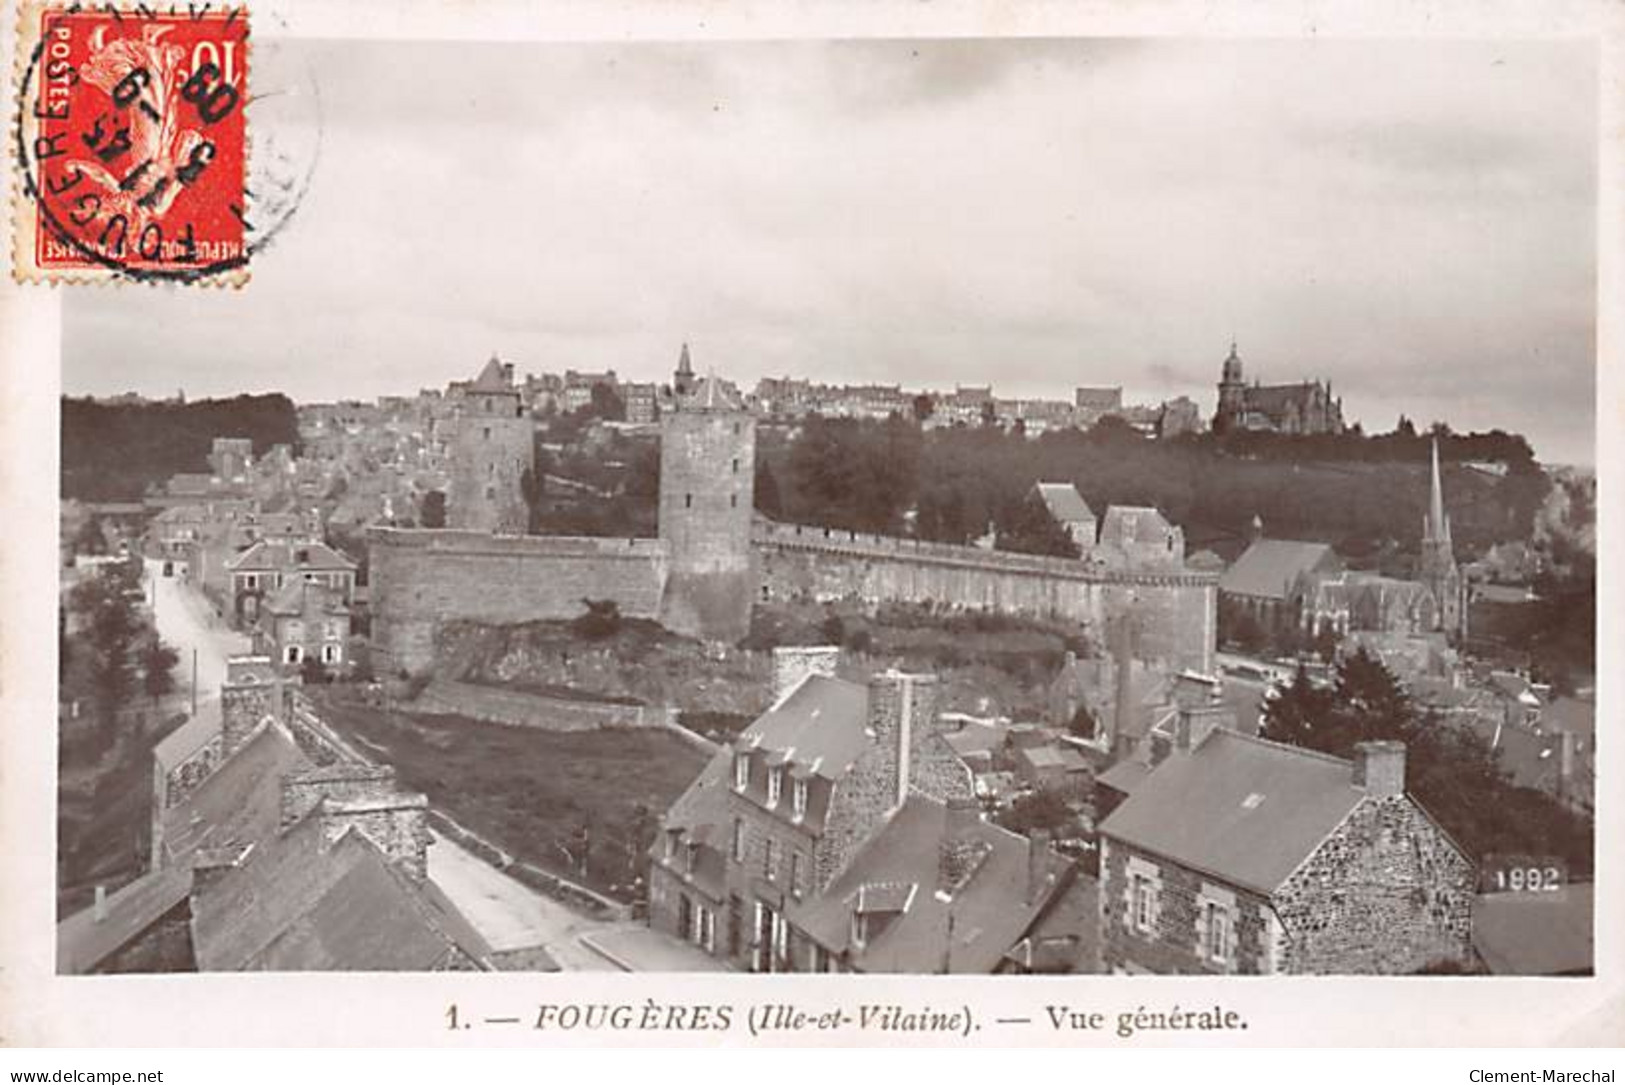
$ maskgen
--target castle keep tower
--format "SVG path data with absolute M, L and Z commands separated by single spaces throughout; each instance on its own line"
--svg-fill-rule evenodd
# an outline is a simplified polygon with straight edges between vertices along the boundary
M 1458 639 L 1463 630 L 1465 612 L 1462 581 L 1454 557 L 1449 520 L 1444 508 L 1437 441 L 1434 437 L 1431 452 L 1431 484 L 1429 510 L 1424 522 L 1418 578 L 1432 592 L 1438 607 L 1440 629 L 1453 640 Z
M 512 367 L 493 356 L 464 393 L 453 446 L 447 520 L 450 528 L 508 534 L 524 534 L 529 518 L 521 484 L 524 472 L 534 468 L 533 427 L 512 380 Z
M 712 377 L 697 385 L 693 398 L 662 419 L 659 531 L 667 549 L 668 573 L 662 607 L 662 624 L 676 632 L 712 640 L 736 641 L 747 635 L 754 596 L 751 539 L 755 454 L 755 421 Z

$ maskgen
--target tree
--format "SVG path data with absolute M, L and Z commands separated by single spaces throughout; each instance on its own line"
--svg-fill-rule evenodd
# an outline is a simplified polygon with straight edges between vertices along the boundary
M 1001 826 L 1013 832 L 1029 836 L 1035 829 L 1063 835 L 1076 824 L 1076 817 L 1062 795 L 1052 789 L 1041 789 L 1018 797 L 1009 807 L 995 818 Z
M 766 462 L 760 462 L 757 466 L 754 482 L 753 504 L 756 511 L 771 519 L 778 519 L 782 517 L 782 501 L 776 477 L 772 468 Z
M 142 648 L 140 661 L 144 691 L 155 702 L 174 690 L 175 686 L 173 671 L 179 660 L 178 653 L 155 636 L 146 641 Z
M 444 492 L 438 489 L 429 491 L 423 496 L 420 512 L 420 520 L 422 527 L 430 529 L 440 529 L 446 526 L 447 497 Z
M 1015 552 L 1071 558 L 1079 558 L 1080 549 L 1065 528 L 1053 516 L 1046 505 L 1032 492 L 1014 504 L 997 531 L 995 545 L 996 549 Z
M 612 386 L 605 382 L 597 382 L 592 385 L 590 391 L 590 402 L 587 409 L 592 416 L 608 421 L 625 421 L 625 409 L 624 400 Z
M 1093 713 L 1086 704 L 1080 704 L 1067 726 L 1068 732 L 1076 737 L 1087 740 L 1091 740 L 1095 737 L 1098 727 L 1098 721 Z
M 100 517 L 92 515 L 83 522 L 73 538 L 72 550 L 75 554 L 102 555 L 107 552 L 106 541 Z
M 620 630 L 622 622 L 618 604 L 613 600 L 604 600 L 582 599 L 586 611 L 571 622 L 571 629 L 575 635 L 586 640 L 599 640 L 611 638 Z

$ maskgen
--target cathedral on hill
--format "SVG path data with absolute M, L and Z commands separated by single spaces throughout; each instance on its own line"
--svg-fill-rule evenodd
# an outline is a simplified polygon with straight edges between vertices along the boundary
M 1344 429 L 1341 401 L 1332 396 L 1330 383 L 1317 381 L 1277 385 L 1246 384 L 1243 375 L 1243 366 L 1233 341 L 1229 355 L 1224 361 L 1218 389 L 1218 404 L 1213 423 L 1213 432 L 1259 431 L 1289 434 L 1340 434 Z

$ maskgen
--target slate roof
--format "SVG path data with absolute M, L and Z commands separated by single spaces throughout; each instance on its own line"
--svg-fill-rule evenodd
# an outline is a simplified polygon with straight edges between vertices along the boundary
M 348 608 L 344 605 L 342 594 L 329 585 L 308 583 L 302 579 L 293 579 L 285 582 L 265 603 L 263 609 L 269 613 L 286 616 L 298 616 L 305 613 L 307 596 L 315 594 L 317 607 L 321 613 L 338 615 L 348 613 Z
M 1311 571 L 1324 568 L 1335 568 L 1336 556 L 1329 545 L 1289 540 L 1258 539 L 1220 576 L 1220 592 L 1279 600 L 1286 599 L 1300 576 Z
M 422 971 L 440 968 L 457 949 L 477 963 L 488 964 L 491 949 L 438 890 L 427 883 L 419 886 L 390 864 L 376 846 L 359 831 L 351 831 L 331 846 L 324 843 L 320 812 L 314 812 L 276 838 L 255 849 L 245 864 L 224 874 L 197 893 L 193 903 L 194 949 L 200 971 Z
M 1101 834 L 1243 887 L 1270 895 L 1365 798 L 1365 790 L 1353 786 L 1351 762 L 1310 751 L 1217 729 L 1193 752 L 1170 756 L 1133 788 L 1131 795 L 1100 826 Z
M 164 813 L 164 845 L 168 863 L 189 868 L 191 855 L 199 848 L 255 843 L 274 835 L 281 819 L 281 779 L 289 773 L 310 765 L 287 730 L 275 722 L 266 724 L 182 801 Z
M 56 969 L 59 974 L 87 974 L 119 949 L 140 935 L 167 912 L 187 898 L 192 881 L 190 868 L 162 868 L 138 878 L 106 897 L 104 918 L 96 920 L 94 907 L 87 908 L 60 921 L 56 934 Z
M 155 745 L 153 755 L 161 769 L 166 773 L 186 761 L 221 732 L 221 721 L 217 713 L 211 716 L 202 714 L 189 717 L 182 725 L 169 733 Z
M 820 896 L 786 907 L 791 922 L 832 950 L 851 950 L 855 967 L 865 972 L 928 974 L 949 970 L 956 973 L 990 973 L 1025 933 L 1064 881 L 1065 860 L 1051 852 L 1048 861 L 1050 880 L 1035 902 L 1027 902 L 1028 840 L 995 825 L 978 821 L 972 838 L 986 846 L 986 855 L 949 902 L 938 895 L 939 851 L 946 824 L 946 809 L 940 802 L 915 794 L 869 839 L 838 878 Z M 872 885 L 893 900 L 902 886 L 911 887 L 907 907 L 858 950 L 850 945 L 852 911 L 861 892 Z
M 1072 483 L 1039 482 L 1035 483 L 1035 489 L 1053 517 L 1062 524 L 1077 522 L 1094 522 L 1094 514 Z
M 487 362 L 477 377 L 467 387 L 468 392 L 483 394 L 516 394 L 515 390 L 508 380 L 498 357 L 492 356 Z
M 1153 507 L 1112 505 L 1107 508 L 1100 531 L 1101 540 L 1115 542 L 1160 543 L 1172 529 L 1171 525 L 1159 510 Z
M 1594 969 L 1594 892 L 1591 883 L 1566 885 L 1561 891 L 1552 893 L 1505 893 L 1482 894 L 1475 899 L 1471 937 L 1475 949 L 1492 973 L 1504 975 L 1555 975 L 1589 973 Z
M 816 674 L 808 676 L 788 695 L 744 730 L 735 743 L 735 749 L 758 749 L 779 754 L 784 763 L 805 768 L 833 781 L 845 772 L 870 741 L 865 730 L 868 711 L 868 687 L 837 678 Z
M 323 543 L 292 543 L 278 540 L 262 539 L 229 561 L 226 568 L 234 572 L 273 571 L 354 571 L 357 567 L 355 562 Z

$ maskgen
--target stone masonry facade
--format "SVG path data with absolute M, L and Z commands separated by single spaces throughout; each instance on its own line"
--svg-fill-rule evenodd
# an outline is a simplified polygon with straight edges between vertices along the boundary
M 1272 973 L 1276 923 L 1266 898 L 1113 840 L 1104 843 L 1101 865 L 1100 920 L 1102 971 L 1108 973 L 1205 974 L 1265 974 Z M 1227 952 L 1218 956 L 1211 951 L 1205 928 L 1209 903 L 1224 909 L 1229 928 Z M 1136 875 L 1149 881 L 1154 903 L 1143 923 L 1135 913 L 1133 894 Z
M 1366 798 L 1274 895 L 1275 907 L 1286 932 L 1280 971 L 1292 973 L 1407 974 L 1439 961 L 1465 962 L 1470 952 L 1471 913 L 1475 873 L 1471 863 L 1414 801 L 1401 797 Z

